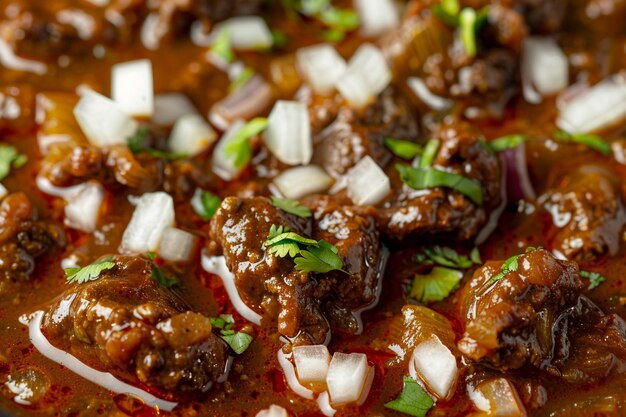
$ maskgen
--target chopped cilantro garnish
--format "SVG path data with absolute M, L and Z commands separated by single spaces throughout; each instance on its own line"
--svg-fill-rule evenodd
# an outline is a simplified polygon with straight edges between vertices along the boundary
M 221 199 L 216 195 L 208 191 L 205 191 L 198 189 L 194 195 L 191 202 L 192 207 L 197 215 L 206 221 L 210 220 L 214 215 L 219 207 L 221 203 Z
M 595 289 L 596 288 L 602 283 L 606 281 L 606 278 L 600 274 L 596 272 L 591 271 L 587 271 L 581 270 L 580 273 L 581 277 L 585 278 L 589 280 L 589 284 L 587 288 L 589 290 Z
M 247 164 L 252 156 L 252 150 L 249 142 L 250 138 L 259 134 L 267 128 L 268 122 L 266 118 L 258 117 L 245 124 L 229 141 L 224 148 L 224 152 L 227 157 L 232 158 L 232 161 L 235 167 L 240 168 Z
M 347 32 L 352 31 L 359 26 L 359 16 L 354 10 L 345 8 L 339 8 L 332 5 L 330 0 L 282 0 L 283 6 L 291 18 L 296 18 L 299 13 L 305 16 L 316 19 L 329 29 L 321 31 L 321 37 L 328 41 L 337 42 L 342 40 Z
M 300 246 L 318 245 L 317 241 L 303 237 L 294 232 L 291 231 L 289 227 L 279 226 L 272 225 L 269 232 L 268 239 L 264 242 L 264 246 L 269 248 L 268 252 L 279 257 L 284 257 L 288 255 L 293 258 L 294 257 L 301 253 Z
M 440 141 L 437 139 L 430 139 L 426 144 L 423 151 L 419 161 L 419 168 L 427 168 L 431 167 L 440 146 Z
M 179 281 L 177 279 L 168 277 L 161 269 L 158 265 L 154 264 L 153 263 L 151 273 L 151 278 L 158 283 L 163 286 L 169 288 L 178 285 Z
M 319 14 L 319 20 L 332 29 L 343 32 L 351 31 L 359 27 L 359 18 L 357 14 L 354 10 L 346 9 L 342 9 L 335 7 L 325 7 Z
M 127 138 L 127 143 L 130 150 L 134 153 L 139 153 L 145 151 L 147 148 L 147 139 L 149 131 L 147 127 L 139 127 L 135 133 L 131 136 Z
M 467 197 L 475 203 L 481 206 L 483 199 L 481 187 L 474 181 L 462 175 L 430 168 L 414 168 L 406 165 L 396 164 L 396 168 L 400 174 L 402 181 L 410 187 L 414 189 L 419 190 L 437 187 L 444 187 L 454 189 Z
M 526 140 L 526 136 L 519 134 L 512 134 L 514 135 L 509 135 L 498 138 L 491 141 L 487 144 L 492 151 L 496 152 L 500 152 L 509 149 L 515 148 L 521 144 Z
M 499 280 L 508 274 L 508 273 L 517 271 L 519 267 L 518 258 L 526 254 L 536 250 L 541 249 L 541 247 L 528 247 L 524 253 L 515 255 L 505 260 L 500 269 L 500 272 L 492 277 L 489 282 L 493 283 Z
M 308 218 L 312 215 L 311 211 L 308 207 L 301 205 L 298 201 L 289 199 L 285 199 L 274 196 L 272 196 L 271 199 L 274 206 L 286 212 L 297 216 L 303 218 Z
M 224 27 L 218 34 L 214 40 L 211 47 L 211 53 L 223 60 L 224 62 L 229 63 L 234 60 L 234 53 L 231 44 L 230 29 Z
M 27 161 L 27 156 L 23 154 L 20 154 L 16 148 L 10 145 L 4 144 L 0 144 L 0 180 L 5 179 L 8 175 L 12 167 L 15 168 L 19 168 L 23 166 Z
M 105 270 L 109 270 L 116 266 L 112 261 L 112 257 L 108 257 L 97 262 L 84 267 L 76 267 L 64 269 L 67 283 L 76 283 L 81 284 L 98 279 L 101 272 Z
M 441 301 L 448 297 L 451 293 L 459 287 L 459 283 L 462 277 L 462 273 L 458 270 L 440 266 L 436 266 L 427 274 L 416 274 L 413 281 L 410 293 L 411 297 L 423 303 Z
M 420 253 L 413 258 L 418 263 L 437 264 L 445 267 L 466 269 L 469 268 L 475 264 L 480 265 L 482 264 L 477 248 L 474 248 L 469 256 L 461 255 L 453 249 L 448 247 L 443 247 L 436 245 L 431 248 L 427 248 L 421 253 Z
M 401 158 L 405 159 L 410 160 L 414 158 L 422 152 L 422 146 L 414 142 L 387 137 L 384 142 L 385 146 L 395 155 Z
M 436 17 L 450 26 L 455 27 L 459 27 L 459 35 L 466 53 L 470 57 L 474 57 L 477 51 L 476 40 L 476 35 L 480 30 L 486 21 L 488 13 L 488 7 L 484 7 L 478 11 L 470 7 L 461 9 L 458 0 L 442 0 L 440 4 L 434 5 L 431 10 Z
M 272 29 L 271 33 L 272 33 L 273 42 L 272 44 L 275 49 L 280 49 L 284 48 L 287 44 L 289 40 L 289 39 L 285 33 L 277 29 Z
M 249 67 L 245 67 L 237 76 L 231 83 L 229 86 L 229 91 L 233 91 L 237 90 L 242 87 L 253 77 L 255 73 L 253 69 Z
M 470 259 L 473 263 L 477 265 L 481 265 L 483 264 L 478 247 L 474 247 L 470 253 Z
M 587 134 L 571 134 L 567 132 L 563 131 L 556 131 L 553 136 L 558 140 L 565 142 L 574 142 L 582 144 L 601 153 L 605 155 L 611 155 L 612 151 L 610 144 L 601 137 L 597 135 Z
M 252 336 L 246 333 L 240 332 L 233 330 L 234 324 L 233 316 L 229 314 L 222 314 L 218 317 L 210 318 L 211 324 L 214 328 L 220 329 L 220 336 L 231 348 L 236 354 L 242 354 L 249 346 L 253 340 Z
M 415 417 L 424 417 L 433 406 L 434 405 L 434 401 L 414 379 L 405 375 L 404 380 L 403 390 L 397 398 L 389 402 L 385 403 L 385 407 Z

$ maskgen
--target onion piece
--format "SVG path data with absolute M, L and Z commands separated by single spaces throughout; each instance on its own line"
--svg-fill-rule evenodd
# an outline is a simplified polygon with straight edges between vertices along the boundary
M 517 202 L 523 199 L 533 201 L 537 196 L 529 176 L 528 167 L 526 158 L 525 143 L 522 143 L 514 148 L 507 149 L 499 153 L 502 166 L 506 173 L 506 187 L 507 199 L 511 202 Z
M 0 182 L 0 200 L 2 199 L 8 195 L 8 191 L 6 187 L 2 184 Z
M 518 395 L 516 390 L 508 380 L 504 378 L 499 378 L 480 384 L 476 389 L 486 398 L 490 406 L 487 416 L 500 417 L 526 417 L 526 412 Z M 484 402 L 480 401 L 479 405 L 484 408 Z
M 397 27 L 399 23 L 399 13 L 393 0 L 354 0 L 354 5 L 359 15 L 361 26 L 361 31 L 364 36 L 370 37 L 377 36 Z
M 133 61 L 115 64 L 112 68 L 111 91 L 111 97 L 125 113 L 132 116 L 139 117 L 151 117 L 154 113 L 154 94 L 152 62 L 147 59 Z
M 146 193 L 137 199 L 137 204 L 130 221 L 125 230 L 122 238 L 121 249 L 122 252 L 136 253 L 146 253 L 150 251 L 157 251 L 160 242 L 166 229 L 174 225 L 175 216 L 173 199 L 170 195 L 164 192 L 156 192 L 152 193 Z
M 309 116 L 306 106 L 302 103 L 293 101 L 278 100 L 268 118 L 268 125 L 264 136 L 266 145 L 273 154 L 282 162 L 289 165 L 308 164 L 312 157 L 313 151 L 310 127 Z
M 569 64 L 566 56 L 558 45 L 553 39 L 541 37 L 529 37 L 524 41 L 522 63 L 522 75 L 525 79 L 524 90 L 524 95 L 527 101 L 533 103 L 538 99 L 532 90 L 533 87 L 541 96 L 550 96 L 559 92 L 567 87 L 569 80 Z
M 434 335 L 414 348 L 412 359 L 419 376 L 429 389 L 440 399 L 447 399 L 452 395 L 454 386 L 457 380 L 458 374 L 456 359 L 452 352 Z
M 293 349 L 293 356 L 298 378 L 301 383 L 309 384 L 311 383 L 316 384 L 325 383 L 331 358 L 328 349 L 325 345 L 312 345 L 310 346 L 295 346 Z
M 391 191 L 391 187 L 389 178 L 373 159 L 369 156 L 365 156 L 351 169 L 347 175 L 347 187 L 348 195 L 356 205 L 375 205 L 382 201 Z
M 196 236 L 179 228 L 169 227 L 164 230 L 157 252 L 160 257 L 171 262 L 185 262 L 190 260 L 194 252 L 197 241 Z
M 288 415 L 287 411 L 283 407 L 273 404 L 267 409 L 266 409 L 259 411 L 256 415 L 256 417 L 288 417 Z
M 391 81 L 392 77 L 391 71 L 383 54 L 380 49 L 370 43 L 363 43 L 352 56 L 348 64 L 348 71 L 353 70 L 359 72 L 366 82 L 367 89 L 372 96 L 376 96 L 386 89 Z
M 333 356 L 329 366 L 326 381 L 332 404 L 344 404 L 357 401 L 361 396 L 368 375 L 369 369 L 366 355 L 362 353 L 354 353 L 348 354 L 336 352 Z
M 154 107 L 154 114 L 152 120 L 153 123 L 162 126 L 172 126 L 180 118 L 187 115 L 198 114 L 198 111 L 191 101 L 186 95 L 178 93 L 166 93 L 155 96 Z
M 213 125 L 222 130 L 227 130 L 234 121 L 238 119 L 249 119 L 257 116 L 262 113 L 270 106 L 273 99 L 273 94 L 271 86 L 259 75 L 254 75 L 241 87 L 231 93 L 225 98 L 213 105 L 209 115 L 209 119 Z
M 229 181 L 237 177 L 244 167 L 236 167 L 232 158 L 226 155 L 224 149 L 231 140 L 235 138 L 240 129 L 244 128 L 245 122 L 237 119 L 223 135 L 218 142 L 213 152 L 212 158 L 213 168 L 213 172 L 222 179 Z
M 98 146 L 106 146 L 122 144 L 126 144 L 127 138 L 134 134 L 138 127 L 137 122 L 130 117 L 112 100 L 94 91 L 88 91 L 81 98 L 74 109 L 74 115 L 81 129 L 91 144 Z
M 258 16 L 240 16 L 231 18 L 218 24 L 214 30 L 216 36 L 220 31 L 225 29 L 229 31 L 231 45 L 234 49 L 243 50 L 251 50 L 266 49 L 272 47 L 273 43 L 273 36 L 264 19 Z
M 308 195 L 325 191 L 332 184 L 332 178 L 320 167 L 313 165 L 308 165 L 292 168 L 284 171 L 274 178 L 273 182 L 283 196 L 290 199 L 298 199 Z
M 96 181 L 91 181 L 83 185 L 80 190 L 70 198 L 64 210 L 65 214 L 65 223 L 68 227 L 82 231 L 82 232 L 91 233 L 95 231 L 97 227 L 101 206 L 104 201 L 105 193 L 104 189 L 100 183 Z
M 297 66 L 302 78 L 310 85 L 315 93 L 322 95 L 327 95 L 331 93 L 338 80 L 346 70 L 347 66 L 345 61 L 331 45 L 325 44 L 320 44 L 299 49 L 296 54 Z
M 217 135 L 211 126 L 200 116 L 196 114 L 189 114 L 179 118 L 173 128 L 169 138 L 168 145 L 171 151 L 191 156 L 197 155 L 206 149 L 216 141 Z
M 623 120 L 626 116 L 626 73 L 620 73 L 606 78 L 586 91 L 572 98 L 561 103 L 559 110 L 559 115 L 556 123 L 559 128 L 571 134 L 592 132 L 612 126 Z
M 66 187 L 62 187 L 56 186 L 51 183 L 49 179 L 42 175 L 38 175 L 35 180 L 38 189 L 42 192 L 48 195 L 62 198 L 66 200 L 70 200 L 74 196 L 80 192 L 85 186 L 85 183 L 75 185 Z
M 453 100 L 447 99 L 436 95 L 431 92 L 424 81 L 417 77 L 410 77 L 406 80 L 409 87 L 422 102 L 430 108 L 434 110 L 446 110 L 452 107 L 454 103 Z
M 362 75 L 360 71 L 356 71 L 351 69 L 343 73 L 336 82 L 335 86 L 341 95 L 352 105 L 356 107 L 363 107 L 371 101 L 372 97 L 367 87 L 365 78 Z

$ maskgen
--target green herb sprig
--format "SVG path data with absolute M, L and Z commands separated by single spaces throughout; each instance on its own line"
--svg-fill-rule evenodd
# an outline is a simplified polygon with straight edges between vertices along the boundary
M 242 354 L 249 347 L 253 340 L 252 336 L 246 333 L 240 332 L 233 330 L 235 322 L 233 316 L 229 314 L 222 314 L 218 317 L 210 318 L 211 324 L 214 328 L 220 329 L 220 336 L 231 348 L 236 354 Z
M 522 256 L 531 252 L 542 249 L 541 247 L 527 247 L 525 252 L 520 254 L 514 255 L 510 257 L 501 265 L 500 272 L 492 277 L 489 282 L 492 283 L 497 281 L 504 277 L 508 274 L 512 272 L 516 272 L 519 268 L 518 259 Z
M 425 417 L 428 412 L 434 405 L 434 401 L 418 383 L 412 378 L 408 376 L 405 376 L 403 382 L 403 390 L 397 398 L 389 402 L 385 403 L 385 407 L 414 417 Z
M 246 165 L 250 160 L 252 156 L 252 149 L 249 142 L 251 138 L 261 133 L 268 127 L 268 118 L 258 117 L 245 124 L 229 141 L 224 148 L 224 152 L 225 156 L 231 159 L 233 164 L 236 168 L 240 168 Z
M 280 198 L 272 195 L 271 199 L 274 206 L 286 212 L 297 216 L 303 218 L 308 218 L 312 216 L 311 210 L 307 207 L 300 204 L 298 201 L 295 200 Z
M 28 159 L 26 155 L 19 153 L 17 149 L 13 146 L 5 144 L 0 144 L 0 180 L 5 179 L 9 174 L 12 168 L 19 168 L 25 165 Z
M 92 264 L 82 267 L 73 267 L 64 269 L 67 283 L 76 283 L 81 284 L 98 279 L 102 271 L 113 269 L 116 263 L 112 262 L 112 257 L 108 257 Z
M 400 164 L 394 165 L 398 171 L 403 182 L 413 189 L 419 190 L 437 187 L 443 187 L 452 189 L 459 192 L 467 197 L 476 204 L 482 205 L 483 201 L 482 190 L 479 184 L 472 180 L 462 175 L 432 168 L 416 168 Z
M 601 284 L 606 281 L 606 278 L 597 272 L 581 270 L 580 272 L 580 276 L 589 280 L 589 284 L 587 288 L 588 290 L 592 290 L 596 288 Z

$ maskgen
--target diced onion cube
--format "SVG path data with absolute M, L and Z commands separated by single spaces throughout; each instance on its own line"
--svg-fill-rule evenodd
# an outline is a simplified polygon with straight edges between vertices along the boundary
M 146 253 L 152 251 L 157 251 L 160 242 L 166 229 L 174 225 L 175 217 L 173 198 L 168 194 L 164 192 L 156 192 L 154 193 L 146 193 L 137 199 L 137 204 L 130 221 L 123 234 L 121 248 L 123 252 L 138 253 Z
M 379 48 L 369 43 L 363 43 L 357 50 L 351 58 L 348 64 L 348 70 L 358 71 L 365 80 L 369 93 L 374 96 L 378 95 L 388 86 L 392 79 L 392 75 L 386 60 Z
M 127 143 L 127 138 L 134 134 L 138 127 L 138 123 L 120 109 L 117 103 L 102 95 L 93 91 L 90 91 L 85 93 L 79 101 L 74 109 L 74 115 L 81 129 L 91 144 L 98 146 L 107 146 Z
M 287 412 L 284 408 L 274 404 L 267 409 L 262 410 L 257 413 L 255 417 L 288 417 L 288 413 Z
M 440 399 L 445 399 L 450 395 L 457 378 L 457 365 L 455 356 L 452 353 L 436 336 L 434 336 L 417 345 L 414 350 L 412 358 L 414 362 L 416 370 L 421 378 L 430 390 Z
M 366 80 L 359 71 L 349 70 L 342 74 L 340 78 L 337 80 L 336 87 L 340 94 L 352 105 L 358 107 L 363 107 L 369 102 L 372 97 L 366 84 Z
M 393 0 L 354 0 L 354 5 L 359 15 L 361 26 L 361 31 L 364 36 L 376 36 L 386 32 L 397 27 L 399 23 L 398 11 Z
M 323 192 L 331 185 L 332 181 L 331 177 L 320 167 L 313 165 L 309 165 L 292 168 L 284 171 L 275 178 L 273 182 L 283 196 L 289 199 L 298 199 L 311 194 Z
M 525 409 L 520 400 L 516 390 L 508 380 L 504 378 L 499 378 L 480 384 L 477 389 L 489 402 L 489 416 L 494 417 L 525 417 L 526 413 Z M 485 406 L 480 404 L 483 408 Z
M 559 116 L 557 120 L 557 127 L 570 133 L 588 133 L 615 125 L 626 117 L 626 76 L 622 74 L 617 74 L 604 79 L 604 80 L 560 106 Z
M 117 64 L 112 67 L 111 94 L 112 99 L 118 104 L 121 109 L 129 115 L 137 117 L 151 117 L 154 113 L 154 94 L 152 64 L 150 60 L 143 59 L 141 60 L 132 61 Z
M 210 112 L 209 119 L 213 125 L 222 130 L 227 130 L 233 121 L 240 119 L 248 120 L 259 115 L 267 110 L 274 100 L 273 95 L 272 88 L 261 75 L 254 75 L 244 85 L 232 92 L 225 98 L 214 104 Z
M 152 121 L 156 124 L 162 126 L 172 126 L 180 118 L 187 115 L 198 114 L 197 109 L 186 95 L 178 93 L 166 93 L 155 96 L 155 106 L 154 114 Z
M 388 177 L 373 159 L 369 156 L 365 156 L 350 170 L 347 176 L 347 185 L 348 195 L 356 205 L 374 205 L 380 202 L 390 193 L 391 189 L 390 181 Z
M 532 85 L 541 95 L 546 96 L 554 95 L 567 87 L 569 79 L 569 64 L 566 56 L 555 41 L 549 38 L 534 37 L 530 37 L 525 40 L 523 48 L 523 65 L 524 71 Z
M 193 234 L 177 228 L 169 227 L 164 230 L 157 252 L 162 259 L 173 262 L 182 262 L 189 261 L 193 254 L 196 243 L 196 238 Z
M 225 132 L 218 142 L 213 152 L 212 158 L 213 172 L 221 178 L 227 181 L 231 180 L 238 176 L 241 171 L 244 167 L 236 167 L 232 158 L 225 154 L 225 148 L 245 124 L 242 120 L 238 120 L 233 122 L 229 129 Z
M 241 16 L 231 18 L 219 24 L 215 29 L 216 34 L 225 29 L 229 31 L 231 45 L 234 49 L 243 50 L 253 50 L 270 48 L 273 44 L 273 36 L 264 19 L 258 16 Z
M 298 378 L 301 383 L 318 383 L 326 381 L 328 370 L 331 359 L 328 349 L 325 345 L 313 345 L 309 346 L 296 346 L 292 349 Z
M 217 135 L 210 125 L 200 116 L 196 114 L 190 114 L 180 117 L 173 128 L 169 138 L 169 147 L 172 152 L 192 156 L 202 152 L 215 142 Z
M 308 111 L 305 105 L 301 102 L 278 100 L 268 118 L 268 126 L 265 132 L 265 142 L 270 151 L 282 162 L 289 165 L 308 164 L 312 157 L 313 151 Z
M 346 64 L 344 60 L 332 46 L 327 44 L 321 44 L 298 49 L 296 56 L 298 69 L 301 75 L 312 88 L 315 93 L 322 95 L 327 95 L 332 92 L 337 81 L 346 70 Z
M 369 372 L 367 358 L 365 354 L 361 353 L 354 353 L 348 354 L 337 352 L 333 355 L 329 368 L 326 381 L 332 404 L 344 404 L 357 401 L 360 397 Z
M 96 230 L 100 211 L 105 195 L 103 187 L 100 183 L 94 181 L 87 183 L 75 194 L 69 199 L 67 204 L 64 209 L 65 213 L 65 223 L 68 227 L 88 233 L 92 233 Z

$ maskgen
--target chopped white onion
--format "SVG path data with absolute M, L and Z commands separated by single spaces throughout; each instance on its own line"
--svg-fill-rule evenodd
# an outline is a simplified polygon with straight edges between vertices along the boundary
M 241 87 L 231 93 L 213 106 L 210 112 L 209 119 L 213 125 L 222 130 L 227 130 L 233 122 L 238 119 L 249 119 L 259 115 L 266 110 L 270 106 L 273 99 L 273 94 L 271 86 L 265 81 L 263 77 L 257 74 L 252 77 Z
M 8 191 L 5 186 L 0 183 L 0 199 L 2 199 L 8 195 Z
M 366 36 L 376 36 L 395 28 L 399 25 L 399 13 L 393 0 L 354 0 L 354 6 L 359 15 L 362 34 Z
M 532 103 L 536 101 L 536 97 L 532 89 L 533 87 L 541 96 L 550 96 L 556 94 L 567 87 L 569 80 L 569 64 L 566 56 L 558 45 L 553 39 L 540 37 L 529 37 L 524 41 L 522 62 L 523 74 L 525 78 L 524 93 L 526 100 Z
M 193 254 L 197 240 L 193 234 L 177 228 L 169 227 L 164 230 L 157 252 L 160 257 L 168 261 L 175 262 L 185 262 L 190 260 Z
M 49 179 L 42 175 L 36 176 L 36 184 L 38 189 L 42 192 L 51 196 L 59 197 L 64 199 L 69 200 L 78 193 L 85 187 L 85 183 L 78 184 L 73 186 L 63 187 L 59 187 L 52 184 Z
M 224 149 L 235 137 L 239 130 L 246 124 L 241 120 L 236 120 L 223 135 L 218 142 L 213 152 L 212 158 L 213 168 L 213 172 L 221 178 L 227 181 L 231 180 L 238 176 L 243 167 L 236 167 L 233 161 L 233 157 L 227 156 Z
M 438 398 L 443 399 L 448 398 L 457 379 L 458 373 L 456 359 L 450 350 L 434 335 L 430 338 L 415 347 L 412 358 L 415 364 L 416 371 L 427 386 Z
M 348 70 L 354 70 L 359 72 L 365 80 L 367 88 L 370 94 L 374 96 L 378 95 L 388 86 L 391 81 L 392 77 L 391 71 L 383 54 L 380 49 L 370 43 L 363 43 L 352 56 L 348 64 Z
M 323 192 L 331 185 L 332 181 L 331 177 L 320 167 L 313 165 L 309 165 L 292 168 L 284 171 L 274 178 L 273 182 L 283 196 L 290 199 L 297 199 L 311 194 Z
M 227 29 L 229 32 L 231 45 L 234 49 L 243 50 L 253 50 L 270 48 L 273 44 L 273 36 L 264 19 L 258 16 L 241 16 L 231 18 L 218 24 L 215 28 L 215 37 L 222 30 Z
M 123 234 L 121 248 L 122 252 L 139 253 L 146 253 L 150 251 L 156 251 L 166 229 L 174 225 L 175 217 L 173 198 L 168 194 L 164 192 L 155 192 L 153 193 L 146 193 L 137 199 L 137 203 L 131 219 Z
M 150 60 L 146 59 L 114 64 L 112 68 L 111 91 L 111 98 L 118 104 L 121 109 L 129 115 L 139 117 L 151 117 L 154 113 L 154 93 L 152 64 Z
M 312 157 L 313 151 L 308 111 L 306 107 L 303 103 L 292 101 L 278 100 L 268 118 L 268 126 L 264 134 L 265 142 L 270 151 L 282 162 L 289 165 L 308 164 Z
M 433 94 L 423 80 L 417 77 L 410 77 L 406 80 L 409 87 L 422 102 L 433 110 L 447 110 L 455 103 L 451 100 Z
M 198 111 L 191 101 L 186 95 L 178 93 L 166 93 L 155 96 L 154 109 L 154 114 L 152 120 L 155 124 L 162 126 L 172 126 L 180 118 L 187 115 L 198 114 Z
M 371 100 L 372 96 L 368 90 L 365 78 L 362 75 L 360 71 L 350 69 L 342 74 L 337 81 L 335 86 L 344 99 L 345 99 L 352 105 L 356 107 L 363 107 Z
M 98 146 L 105 146 L 121 144 L 126 144 L 127 138 L 135 133 L 138 127 L 138 123 L 125 113 L 116 102 L 94 91 L 88 91 L 81 98 L 74 109 L 74 115 L 81 129 L 91 144 Z
M 347 66 L 345 61 L 331 45 L 325 44 L 320 44 L 299 49 L 296 55 L 298 69 L 301 75 L 317 94 L 327 95 L 332 92 L 337 81 L 346 70 Z
M 361 353 L 355 353 L 347 354 L 336 351 L 329 365 L 326 381 L 332 404 L 344 404 L 354 402 L 360 398 L 369 372 L 367 358 L 365 354 Z
M 489 403 L 489 408 L 488 415 L 492 417 L 525 417 L 526 413 L 525 409 L 521 402 L 516 390 L 508 380 L 504 378 L 498 378 L 481 384 L 476 388 Z M 476 404 L 477 407 L 485 408 L 485 401 L 475 394 L 475 398 L 479 400 Z
M 390 181 L 388 177 L 373 159 L 369 156 L 365 156 L 350 170 L 347 176 L 347 187 L 348 195 L 356 205 L 374 205 L 380 202 L 390 193 L 391 189 Z
M 197 155 L 206 149 L 215 142 L 217 135 L 211 126 L 198 114 L 188 114 L 178 119 L 174 126 L 170 135 L 168 145 L 171 151 L 191 156 Z
M 267 409 L 266 409 L 259 411 L 256 415 L 256 417 L 288 417 L 288 415 L 287 411 L 283 407 L 273 404 Z
M 292 349 L 298 378 L 301 383 L 322 383 L 326 381 L 329 366 L 331 359 L 328 349 L 325 345 L 312 345 L 308 346 L 296 346 Z
M 557 127 L 570 133 L 588 133 L 615 125 L 626 117 L 626 73 L 620 73 L 609 77 L 582 93 L 560 104 Z
M 105 193 L 104 189 L 100 183 L 96 181 L 92 181 L 87 183 L 75 194 L 69 199 L 67 204 L 64 209 L 65 213 L 65 223 L 68 227 L 82 231 L 87 233 L 91 233 L 95 231 L 97 227 L 100 210 L 104 199 Z

